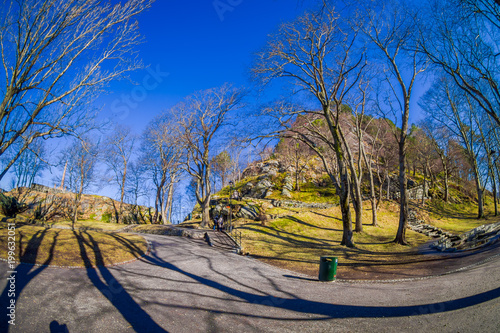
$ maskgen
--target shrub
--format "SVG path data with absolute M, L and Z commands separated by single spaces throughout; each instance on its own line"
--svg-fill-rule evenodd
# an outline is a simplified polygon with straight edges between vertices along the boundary
M 26 207 L 26 206 L 18 202 L 16 198 L 7 196 L 3 195 L 5 194 L 0 193 L 0 209 L 3 214 L 7 217 L 14 217 L 18 214 L 22 212 Z
M 104 213 L 102 216 L 102 222 L 110 222 L 112 215 L 112 213 Z

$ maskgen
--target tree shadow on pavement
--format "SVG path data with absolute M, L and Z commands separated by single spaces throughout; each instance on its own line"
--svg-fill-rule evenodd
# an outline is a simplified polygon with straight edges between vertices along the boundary
M 87 267 L 86 272 L 88 277 L 93 284 L 109 301 L 120 313 L 123 317 L 131 326 L 135 332 L 167 332 L 157 324 L 151 317 L 130 295 L 114 277 L 105 265 L 104 260 L 99 249 L 98 243 L 94 240 L 90 234 L 86 233 L 90 243 L 86 242 L 80 230 L 79 234 L 75 233 L 79 242 L 80 253 L 85 262 L 90 262 L 87 252 L 84 245 L 87 245 L 91 247 L 95 256 L 97 268 Z
M 259 304 L 296 312 L 323 316 L 327 319 L 340 318 L 366 318 L 389 317 L 404 317 L 435 313 L 443 313 L 469 307 L 483 303 L 500 297 L 500 287 L 475 295 L 461 298 L 444 302 L 407 306 L 362 306 L 333 304 L 303 299 L 294 296 L 288 293 L 289 298 L 270 295 L 260 295 L 236 289 L 213 280 L 186 271 L 160 258 L 154 252 L 150 255 L 146 255 L 143 259 L 153 264 L 179 273 L 199 283 L 218 290 L 252 304 Z M 241 313 L 241 315 L 254 316 L 253 315 Z
M 10 291 L 10 283 L 7 284 L 0 296 L 0 305 L 2 305 L 2 309 L 1 313 L 2 317 L 0 321 L 0 332 L 8 332 L 10 327 L 8 323 L 7 311 L 6 307 L 13 300 L 17 301 L 24 288 L 39 274 L 46 269 L 48 264 L 53 260 L 54 250 L 58 238 L 59 232 L 56 233 L 49 251 L 49 255 L 42 265 L 37 266 L 26 264 L 18 264 L 12 271 L 17 272 L 9 275 L 15 275 L 15 290 L 12 294 Z M 29 262 L 37 256 L 40 245 L 45 236 L 47 229 L 36 231 L 27 244 L 23 252 L 20 253 L 20 262 Z M 16 245 L 21 244 L 22 235 L 21 233 L 19 243 L 16 241 Z M 14 295 L 11 298 L 9 294 Z M 23 249 L 19 249 L 20 252 Z

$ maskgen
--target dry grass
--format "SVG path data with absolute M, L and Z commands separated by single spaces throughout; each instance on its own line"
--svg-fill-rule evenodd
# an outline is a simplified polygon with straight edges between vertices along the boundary
M 74 224 L 75 229 L 91 229 L 94 231 L 116 231 L 125 227 L 127 225 L 114 223 L 98 222 L 91 220 L 83 221 L 81 220 Z M 72 227 L 72 222 L 70 221 L 58 221 L 54 222 L 45 222 L 47 225 L 56 226 Z
M 147 244 L 143 237 L 135 235 L 115 233 L 111 234 L 93 231 L 76 231 L 61 229 L 50 229 L 29 225 L 17 225 L 16 230 L 16 261 L 48 265 L 64 266 L 92 267 L 115 264 L 143 256 L 147 249 Z M 0 258 L 7 258 L 7 223 L 0 223 Z

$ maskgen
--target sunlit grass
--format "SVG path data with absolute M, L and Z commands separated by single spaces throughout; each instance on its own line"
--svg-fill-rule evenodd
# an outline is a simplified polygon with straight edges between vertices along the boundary
M 84 221 L 80 220 L 74 224 L 75 229 L 87 229 L 85 228 L 91 229 L 95 231 L 114 231 L 119 230 L 125 227 L 127 225 L 121 224 L 101 222 L 98 222 L 91 220 Z M 50 221 L 48 222 L 44 222 L 48 225 L 55 226 L 72 227 L 72 221 Z
M 17 225 L 16 230 L 16 241 L 15 256 L 16 260 L 24 263 L 65 266 L 92 267 L 106 265 L 110 265 L 134 259 L 143 255 L 147 249 L 147 244 L 144 238 L 137 235 L 113 233 L 114 234 L 91 231 L 75 231 L 63 229 L 50 229 L 29 225 Z M 0 258 L 7 258 L 7 223 L 0 223 Z
M 263 225 L 259 222 L 252 222 L 238 226 L 243 235 L 243 245 L 244 251 L 257 258 L 271 264 L 284 268 L 312 275 L 317 274 L 320 256 L 334 256 L 339 258 L 339 262 L 344 266 L 380 263 L 407 263 L 412 256 L 417 256 L 416 247 L 426 242 L 429 238 L 420 234 L 407 230 L 407 239 L 411 246 L 403 246 L 393 243 L 398 226 L 398 220 L 397 206 L 392 203 L 385 203 L 378 214 L 380 227 L 376 227 L 366 224 L 363 233 L 354 234 L 355 249 L 339 245 L 342 239 L 342 223 L 340 219 L 340 209 L 337 207 L 329 209 L 304 212 L 267 222 Z M 366 203 L 363 213 L 364 223 L 371 221 L 371 207 Z
M 500 217 L 494 217 L 494 207 L 491 198 L 487 198 L 484 207 L 486 218 L 484 219 L 478 219 L 478 209 L 477 204 L 473 202 L 455 203 L 451 202 L 447 203 L 441 200 L 431 200 L 427 202 L 425 208 L 422 210 L 428 222 L 433 225 L 453 233 L 459 234 L 487 223 L 494 223 L 499 221 Z

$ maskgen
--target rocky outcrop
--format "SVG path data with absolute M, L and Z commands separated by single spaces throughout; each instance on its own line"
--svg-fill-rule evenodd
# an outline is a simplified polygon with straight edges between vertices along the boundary
M 45 186 L 34 184 L 34 187 L 27 189 L 23 189 L 26 203 L 28 207 L 26 214 L 35 219 L 46 220 L 71 219 L 74 214 L 74 194 L 61 192 Z M 82 194 L 78 208 L 78 219 L 92 220 L 106 222 L 116 222 L 116 216 L 119 210 L 120 203 L 110 198 L 96 195 Z M 152 213 L 152 209 L 144 206 L 137 206 L 124 203 L 122 209 L 122 222 L 126 224 L 139 223 L 143 223 L 150 220 Z
M 425 193 L 425 199 L 429 199 L 429 189 L 428 184 L 424 185 L 418 185 L 411 179 L 407 179 L 407 191 L 408 199 L 413 200 L 417 200 L 421 199 L 423 194 Z M 397 176 L 392 176 L 389 180 L 385 179 L 383 186 L 384 191 L 386 191 L 389 184 L 389 190 L 391 199 L 399 200 L 400 196 L 399 180 Z
M 432 247 L 440 251 L 447 251 L 449 252 L 470 250 L 492 244 L 500 239 L 500 222 L 492 224 L 486 224 L 459 235 L 455 235 L 451 237 L 444 237 L 432 244 Z
M 283 187 L 281 195 L 288 198 L 292 198 L 291 193 L 293 190 L 293 178 L 288 175 L 284 178 L 283 183 Z
M 260 199 L 265 198 L 269 196 L 273 193 L 274 184 L 270 181 L 268 177 L 264 177 L 258 181 L 256 185 L 250 182 L 243 186 L 241 191 L 243 196 L 247 197 Z
M 264 175 L 268 177 L 275 177 L 280 171 L 283 167 L 278 160 L 269 160 L 268 161 L 255 163 L 249 166 L 244 170 L 242 174 L 243 178 L 247 178 L 254 177 L 260 175 Z
M 431 247 L 439 251 L 443 251 L 450 252 L 470 250 L 491 244 L 497 241 L 500 237 L 500 222 L 493 224 L 486 224 L 459 235 L 455 235 L 439 228 L 425 223 L 417 217 L 414 211 L 410 209 L 408 216 L 408 227 L 412 230 L 433 238 L 438 238 L 440 239 L 431 244 Z
M 254 206 L 242 206 L 236 214 L 236 217 L 246 219 L 254 220 L 258 220 L 260 214 L 259 213 L 258 209 Z

